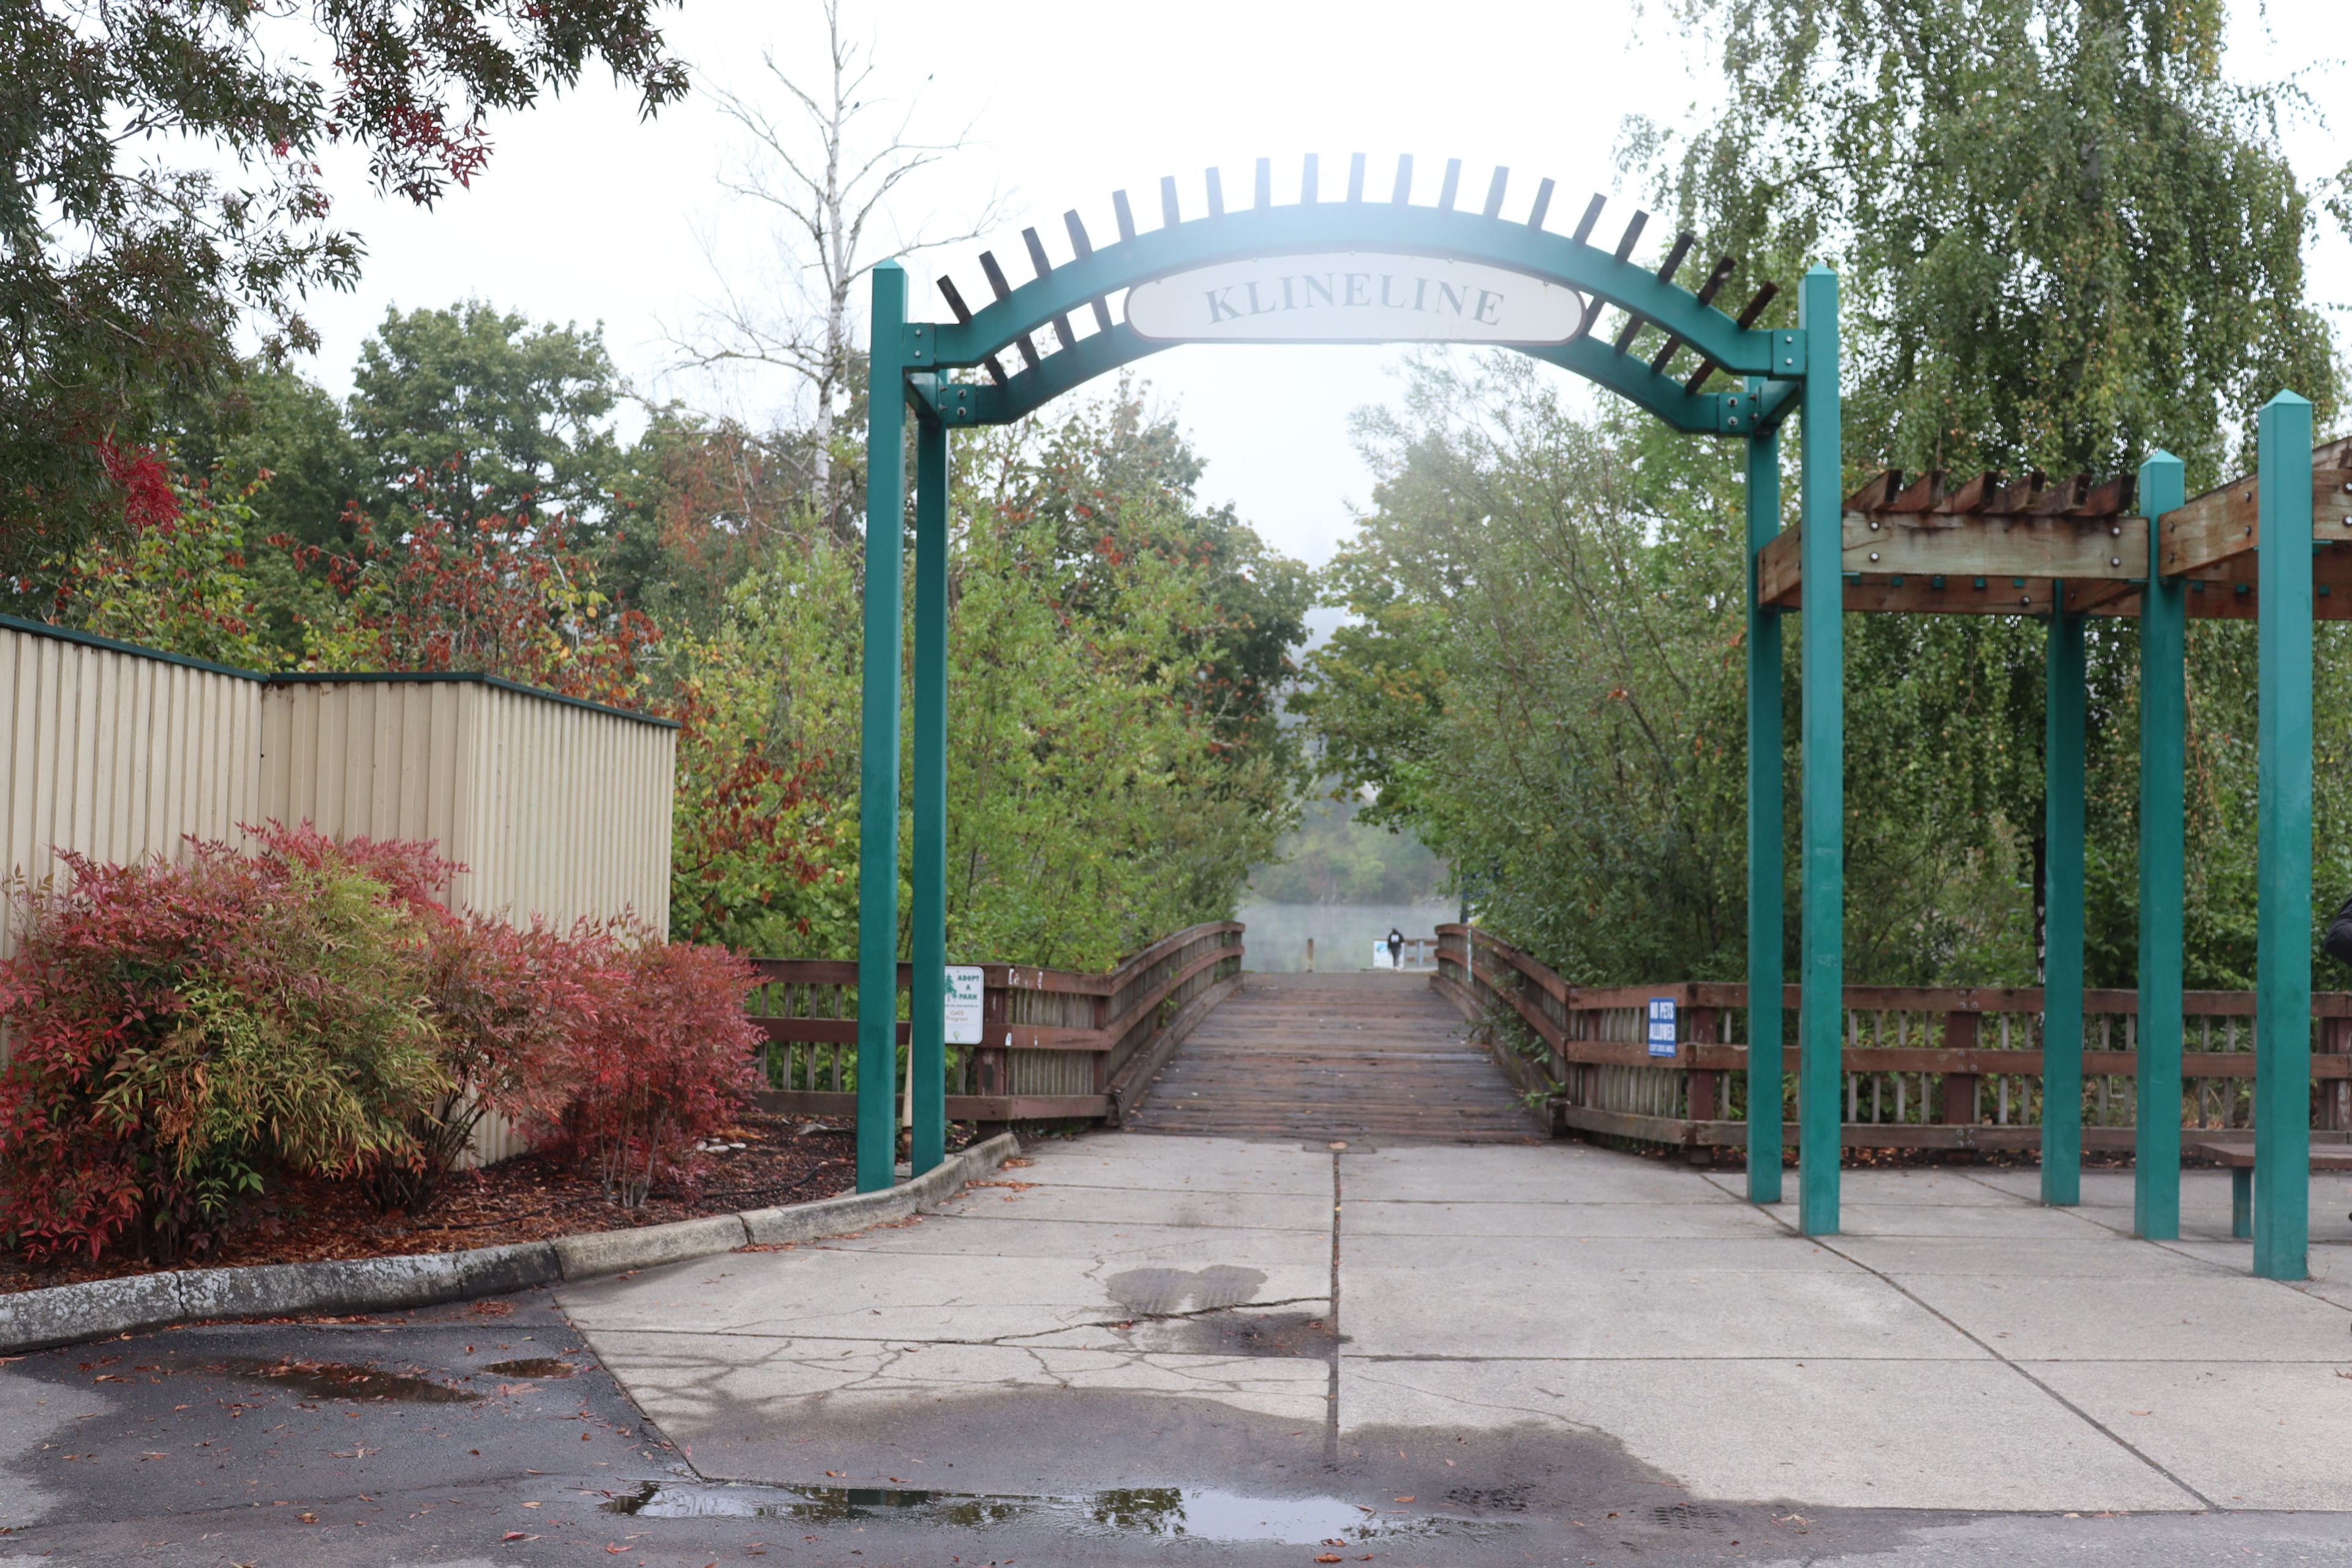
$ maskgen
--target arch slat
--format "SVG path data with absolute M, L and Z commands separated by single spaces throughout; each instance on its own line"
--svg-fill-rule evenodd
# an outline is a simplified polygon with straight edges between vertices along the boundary
M 910 339 L 909 365 L 940 370 L 975 365 L 1067 312 L 1149 279 L 1221 261 L 1331 249 L 1385 250 L 1477 261 L 1528 274 L 1577 291 L 1588 300 L 1588 322 L 1606 305 L 1650 321 L 1694 350 L 1712 367 L 1738 375 L 1802 374 L 1801 349 L 1794 333 L 1758 331 L 1752 324 L 1773 293 L 1760 289 L 1739 322 L 1630 258 L 1648 216 L 1636 212 L 1612 252 L 1517 222 L 1407 205 L 1319 203 L 1234 211 L 1217 220 L 1175 225 L 1099 248 L 1016 289 L 1008 288 L 968 321 L 924 327 L 919 343 Z M 1679 406 L 1697 387 L 1666 383 L 1659 397 L 1666 406 Z M 1034 343 L 1024 351 L 1024 374 L 1034 374 Z M 1631 379 L 1640 384 L 1651 373 L 1638 363 Z M 1173 181 L 1163 188 L 1172 207 Z M 1610 383 L 1622 392 L 1626 375 Z

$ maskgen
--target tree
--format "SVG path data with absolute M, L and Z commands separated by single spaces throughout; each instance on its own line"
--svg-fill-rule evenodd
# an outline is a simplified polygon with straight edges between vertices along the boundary
M 854 290 L 878 260 L 971 239 L 995 224 L 1000 204 L 992 195 L 956 233 L 900 233 L 884 248 L 872 248 L 869 228 L 883 221 L 892 195 L 907 179 L 963 148 L 970 130 L 936 142 L 911 139 L 912 111 L 866 143 L 859 121 L 888 105 L 874 96 L 875 55 L 845 38 L 839 0 L 823 0 L 827 43 L 825 79 L 807 87 L 765 52 L 761 61 L 788 110 L 779 118 L 759 99 L 713 88 L 712 99 L 749 138 L 749 156 L 722 187 L 773 215 L 776 256 L 799 308 L 777 314 L 766 287 L 747 292 L 733 285 L 730 268 L 714 265 L 721 292 L 695 340 L 680 343 L 690 363 L 703 366 L 747 364 L 781 368 L 800 379 L 809 393 L 813 412 L 809 481 L 825 521 L 847 537 L 859 504 L 856 476 L 835 461 L 836 437 L 864 379 L 864 361 L 855 343 Z
M 306 292 L 352 286 L 364 251 L 361 238 L 334 226 L 317 156 L 331 142 L 364 147 L 377 187 L 425 206 L 482 170 L 489 152 L 488 116 L 575 84 L 593 58 L 638 90 L 647 114 L 686 90 L 685 68 L 664 53 L 653 0 L 544 0 L 521 7 L 484 0 L 311 0 L 308 34 L 331 66 L 315 75 L 288 55 L 278 11 L 212 0 L 40 0 L 0 9 L 0 154 L 12 177 L 0 183 L 0 577 L 20 598 L 41 592 L 32 579 L 121 505 L 101 450 L 146 443 L 157 422 L 233 375 L 236 333 L 250 324 L 269 361 L 317 342 L 299 307 Z
M 1172 414 L 1150 408 L 1140 385 L 1124 377 L 1108 396 L 1078 404 L 1029 439 L 1002 441 L 983 449 L 998 467 L 990 479 L 999 509 L 1041 523 L 1058 572 L 1067 574 L 1066 602 L 1110 619 L 1125 615 L 1121 596 L 1134 590 L 1129 558 L 1143 552 L 1181 562 L 1204 595 L 1208 617 L 1184 629 L 1186 647 L 1202 661 L 1192 697 L 1232 743 L 1279 748 L 1288 745 L 1276 722 L 1278 698 L 1297 672 L 1289 651 L 1306 639 L 1305 616 L 1315 596 L 1309 574 L 1301 564 L 1269 549 L 1231 507 L 1203 508 L 1196 490 L 1206 464 L 1183 436 Z
M 577 529 L 605 522 L 622 454 L 608 422 L 622 390 L 599 328 L 531 326 L 526 318 L 475 300 L 448 308 L 388 312 L 381 328 L 362 346 L 350 409 L 354 435 L 373 456 L 379 495 L 424 507 L 463 528 L 484 517 L 559 512 Z
M 1529 360 L 1497 355 L 1467 371 L 1433 359 L 1415 367 L 1403 410 L 1360 415 L 1359 439 L 1378 482 L 1357 538 L 1326 570 L 1326 592 L 1356 617 L 1310 658 L 1307 689 L 1294 700 L 1343 785 L 1377 791 L 1360 821 L 1410 826 L 1473 893 L 1482 919 L 1580 984 L 1740 977 L 1744 962 L 1744 704 L 1740 657 L 1742 499 L 1730 457 L 1630 410 L 1577 418 Z M 2023 982 L 2032 956 L 2019 817 L 2006 808 L 2015 773 L 2038 771 L 2039 750 L 2011 743 L 2020 708 L 2039 737 L 2039 688 L 2014 689 L 2005 644 L 1988 645 L 1951 617 L 1903 619 L 1911 644 L 1898 665 L 1849 663 L 1846 858 L 1849 973 L 1858 982 Z
M 1145 479 L 1120 434 L 1142 427 L 1114 411 L 1079 404 L 1048 424 L 984 432 L 959 441 L 951 496 L 948 915 L 950 952 L 1074 967 L 1097 967 L 1170 929 L 1229 913 L 1246 874 L 1295 817 L 1296 746 L 1270 725 L 1247 724 L 1213 674 L 1252 633 L 1220 605 L 1232 587 L 1213 557 L 1191 547 L 1190 492 Z M 782 541 L 733 584 L 713 630 L 672 650 L 679 696 L 681 796 L 674 858 L 673 929 L 774 955 L 854 952 L 860 634 L 857 546 L 819 527 Z M 1066 531 L 1056 498 L 1083 497 L 1097 514 L 1085 531 Z M 1258 547 L 1257 572 L 1296 584 L 1303 569 Z M 1183 470 L 1199 468 L 1179 442 L 1171 452 Z
M 764 561 L 769 552 L 801 540 L 820 524 L 804 485 L 813 437 L 802 430 L 755 431 L 736 419 L 709 416 L 673 405 L 656 410 L 644 433 L 629 452 L 615 488 L 617 509 L 604 562 L 615 595 L 653 614 L 666 627 L 708 635 L 722 612 L 730 586 Z
M 342 408 L 326 390 L 292 369 L 251 364 L 218 397 L 198 405 L 177 422 L 176 448 L 181 462 L 193 473 L 210 476 L 214 484 L 250 489 L 251 535 L 256 543 L 281 535 L 304 544 L 347 548 L 355 541 L 353 507 L 383 509 L 375 467 L 349 425 Z
M 2226 0 L 1673 0 L 1676 17 L 1719 38 L 1724 88 L 1710 115 L 1685 136 L 1637 121 L 1628 128 L 1627 162 L 1653 168 L 1664 196 L 1716 247 L 1764 261 L 1784 279 L 1808 261 L 1829 261 L 1841 272 L 1848 375 L 1845 452 L 1857 467 L 2123 472 L 2160 445 L 2188 462 L 2192 493 L 2244 459 L 2253 409 L 2284 385 L 2313 399 L 2324 426 L 2337 405 L 2339 374 L 2326 324 L 2306 300 L 2303 252 L 2315 217 L 2278 143 L 2277 122 L 2294 104 L 2285 89 L 2233 85 L 2222 71 Z

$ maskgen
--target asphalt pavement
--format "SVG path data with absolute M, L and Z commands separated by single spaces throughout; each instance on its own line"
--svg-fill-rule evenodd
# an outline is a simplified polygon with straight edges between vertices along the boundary
M 366 1321 L 204 1325 L 26 1356 L 0 1366 L 0 1564 L 915 1564 L 2114 1563 L 2352 1563 L 2352 1292 L 2334 1279 L 2352 1237 L 2319 1238 L 2323 1278 L 2301 1290 L 2244 1278 L 2239 1251 L 2209 1237 L 2158 1249 L 2116 1233 L 2113 1194 L 2094 1181 L 2082 1214 L 2053 1216 L 2002 1173 L 1862 1173 L 1848 1191 L 1854 1234 L 1821 1247 L 1737 1200 L 1729 1181 L 1587 1148 L 1357 1147 L 1101 1135 L 1051 1146 L 929 1216 L 832 1243 L 729 1255 L 601 1282 Z M 2218 1221 L 2200 1184 L 2191 1193 L 2192 1232 Z

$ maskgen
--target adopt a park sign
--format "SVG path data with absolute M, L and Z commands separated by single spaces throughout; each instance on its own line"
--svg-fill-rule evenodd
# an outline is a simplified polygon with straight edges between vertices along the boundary
M 1128 324 L 1144 339 L 1175 342 L 1449 342 L 1531 345 L 1565 343 L 1583 327 L 1587 306 L 1580 292 L 1558 283 L 1486 263 L 1423 255 L 1351 251 L 1272 256 L 1218 262 L 1139 283 L 1127 293 Z
M 979 965 L 946 965 L 945 1044 L 976 1046 L 983 1041 L 984 968 Z

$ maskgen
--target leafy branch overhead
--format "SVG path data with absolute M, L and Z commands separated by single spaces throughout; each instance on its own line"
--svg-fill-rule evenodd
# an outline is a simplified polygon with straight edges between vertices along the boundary
M 365 248 L 360 237 L 335 225 L 319 157 L 333 143 L 364 148 L 378 188 L 425 206 L 478 174 L 491 153 L 490 117 L 575 85 L 592 62 L 603 61 L 651 113 L 686 90 L 685 68 L 667 54 L 656 21 L 660 0 L 541 0 L 524 7 L 486 0 L 313 0 L 299 22 L 262 7 L 212 0 L 43 0 L 0 9 L 0 152 L 11 175 L 0 186 L 0 573 L 14 577 L 85 534 L 108 484 L 97 444 L 147 440 L 159 422 L 199 401 L 236 369 L 235 335 L 249 325 L 271 363 L 318 342 L 300 308 L 308 294 L 354 286 Z

